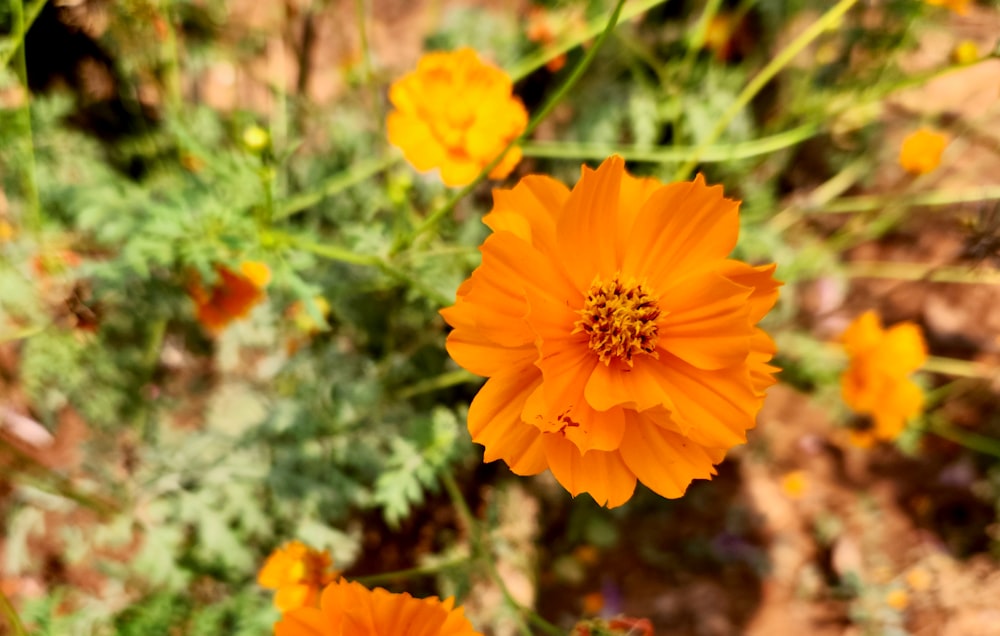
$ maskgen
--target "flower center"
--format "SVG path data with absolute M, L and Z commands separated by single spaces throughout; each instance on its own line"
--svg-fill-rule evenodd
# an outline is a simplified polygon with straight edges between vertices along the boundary
M 598 354 L 600 361 L 609 366 L 613 359 L 621 359 L 631 366 L 633 356 L 641 353 L 658 357 L 656 350 L 658 331 L 656 321 L 661 312 L 654 297 L 632 278 L 623 283 L 618 273 L 607 283 L 596 277 L 587 293 L 584 308 L 577 312 L 582 316 L 574 325 L 573 333 L 586 333 L 589 337 L 589 348 Z

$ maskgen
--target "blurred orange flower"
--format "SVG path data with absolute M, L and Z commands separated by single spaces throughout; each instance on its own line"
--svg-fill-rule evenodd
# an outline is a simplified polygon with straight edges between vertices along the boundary
M 394 82 L 390 88 L 389 97 L 396 110 L 389 114 L 387 122 L 389 142 L 402 150 L 405 157 L 417 170 L 424 171 L 439 168 L 442 181 L 449 186 L 462 186 L 472 182 L 484 167 L 490 164 L 503 149 L 524 130 L 527 124 L 527 113 L 521 101 L 512 94 L 512 82 L 504 71 L 482 62 L 473 49 L 463 48 L 453 52 L 435 52 L 424 55 L 418 63 L 417 69 Z M 514 146 L 490 173 L 489 177 L 498 179 L 507 176 L 521 159 L 521 149 Z
M 406 593 L 394 594 L 380 587 L 370 591 L 359 583 L 342 580 L 329 585 L 323 590 L 319 607 L 305 607 L 286 612 L 275 626 L 275 636 L 408 636 L 480 636 L 465 616 L 462 607 L 454 608 L 454 599 L 442 601 L 436 597 L 417 599 Z
M 276 590 L 274 601 L 276 607 L 284 612 L 302 607 L 316 606 L 321 588 L 333 580 L 338 575 L 332 569 L 332 560 L 328 551 L 315 550 L 298 541 L 291 541 L 276 549 L 268 558 L 258 575 L 258 584 L 268 589 Z
M 908 376 L 922 366 L 927 358 L 926 344 L 918 326 L 909 322 L 900 323 L 887 330 L 883 329 L 880 317 L 874 311 L 867 311 L 856 319 L 840 337 L 849 358 L 849 365 L 841 379 L 841 392 L 845 403 L 858 414 L 872 418 L 872 426 L 869 430 L 852 431 L 852 440 L 860 446 L 866 446 L 877 440 L 889 441 L 895 439 L 903 430 L 908 419 L 920 413 L 923 407 L 924 396 L 920 389 Z
M 936 6 L 943 6 L 960 15 L 965 15 L 968 11 L 969 5 L 971 4 L 971 0 L 925 0 L 928 4 Z
M 526 29 L 526 36 L 529 40 L 538 44 L 543 47 L 548 47 L 556 41 L 556 33 L 552 23 L 552 13 L 543 6 L 535 5 L 528 10 L 528 23 Z M 559 71 L 566 64 L 567 56 L 563 53 L 549 60 L 546 65 L 547 69 L 553 73 Z
M 573 496 L 587 492 L 601 505 L 620 506 L 632 496 L 637 479 L 664 497 L 680 497 L 694 478 L 709 478 L 730 447 L 744 442 L 777 369 L 769 365 L 774 343 L 756 324 L 776 302 L 779 284 L 772 277 L 775 265 L 753 266 L 727 258 L 736 243 L 739 227 L 738 202 L 723 198 L 722 187 L 707 187 L 703 179 L 666 185 L 627 174 L 622 158 L 613 155 L 595 171 L 586 167 L 572 192 L 550 177 L 529 175 L 511 190 L 495 190 L 493 211 L 483 219 L 493 232 L 482 245 L 483 262 L 459 288 L 455 305 L 440 312 L 454 329 L 447 338 L 448 353 L 465 369 L 489 378 L 470 406 L 468 425 L 474 441 L 485 446 L 485 461 L 504 460 L 516 474 L 533 475 L 548 469 Z
M 254 306 L 265 297 L 264 289 L 270 281 L 271 273 L 266 264 L 254 261 L 244 261 L 240 266 L 240 273 L 234 272 L 224 266 L 219 265 L 216 269 L 219 279 L 210 290 L 206 290 L 197 280 L 189 288 L 189 293 L 195 303 L 197 320 L 212 333 L 222 330 L 232 321 L 246 316 Z
M 907 136 L 903 141 L 899 156 L 899 163 L 905 170 L 913 174 L 926 174 L 936 169 L 940 164 L 943 152 L 948 143 L 948 138 L 945 134 L 926 128 L 921 128 Z

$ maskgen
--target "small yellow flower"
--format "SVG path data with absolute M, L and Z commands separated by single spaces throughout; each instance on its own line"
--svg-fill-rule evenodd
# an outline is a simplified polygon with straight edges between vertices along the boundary
M 794 470 L 784 475 L 781 480 L 781 488 L 785 495 L 792 499 L 801 499 L 808 490 L 809 483 L 804 471 L 800 470 Z
M 420 172 L 439 168 L 442 181 L 450 187 L 468 185 L 527 126 L 527 113 L 521 101 L 512 94 L 512 80 L 503 70 L 482 62 L 473 49 L 463 48 L 453 52 L 436 52 L 425 54 L 418 63 L 417 69 L 394 82 L 390 88 L 389 97 L 395 109 L 387 118 L 389 142 L 400 148 L 408 161 Z M 491 178 L 499 179 L 507 176 L 521 159 L 521 149 L 514 146 L 490 173 Z
M 258 575 L 258 584 L 266 588 L 276 590 L 274 601 L 276 607 L 284 612 L 303 607 L 312 607 L 317 605 L 321 588 L 336 578 L 337 574 L 332 568 L 332 559 L 327 551 L 317 551 L 298 541 L 291 541 L 277 549 L 269 556 Z
M 243 131 L 242 140 L 245 146 L 250 150 L 254 152 L 260 152 L 269 145 L 270 139 L 268 132 L 259 126 L 254 125 L 248 127 Z
M 952 59 L 957 64 L 965 65 L 970 64 L 978 60 L 980 56 L 978 46 L 973 40 L 963 40 L 952 50 Z
M 4 219 L 0 219 L 0 243 L 6 243 L 13 239 L 15 232 L 14 226 Z
M 927 4 L 935 6 L 943 6 L 960 15 L 965 15 L 968 11 L 971 0 L 926 0 Z
M 852 436 L 858 445 L 865 446 L 877 440 L 894 440 L 905 427 L 906 420 L 919 414 L 923 408 L 924 396 L 920 389 L 908 376 L 923 365 L 927 357 L 926 344 L 918 326 L 909 322 L 900 323 L 887 330 L 883 329 L 879 316 L 872 310 L 861 315 L 850 325 L 841 338 L 849 358 L 849 365 L 841 379 L 841 389 L 844 402 L 859 415 L 871 418 L 871 429 L 864 431 L 854 431 Z
M 949 141 L 946 135 L 928 128 L 921 128 L 907 136 L 902 143 L 899 156 L 899 163 L 905 170 L 913 174 L 926 174 L 936 169 L 940 164 L 942 154 Z
M 905 579 L 907 584 L 913 591 L 919 592 L 928 590 L 932 583 L 932 578 L 929 572 L 925 568 L 917 566 L 911 569 L 906 575 Z
M 885 597 L 885 601 L 888 606 L 898 611 L 901 611 L 907 608 L 909 604 L 909 596 L 905 590 L 899 589 L 894 589 L 887 593 Z

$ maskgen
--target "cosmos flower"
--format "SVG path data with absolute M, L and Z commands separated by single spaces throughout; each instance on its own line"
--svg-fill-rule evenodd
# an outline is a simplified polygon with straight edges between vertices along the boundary
M 899 164 L 908 172 L 919 175 L 928 173 L 936 169 L 940 164 L 943 152 L 948 143 L 948 138 L 945 134 L 926 128 L 921 128 L 907 136 L 903 141 L 899 155 Z
M 241 265 L 238 273 L 223 266 L 217 266 L 218 280 L 210 290 L 206 290 L 198 280 L 189 287 L 189 293 L 195 303 L 197 320 L 208 330 L 214 333 L 222 330 L 232 321 L 247 316 L 252 308 L 265 297 L 264 289 L 270 280 L 271 272 L 266 264 L 254 261 L 244 261 Z
M 389 142 L 401 149 L 405 157 L 417 169 L 424 172 L 438 167 L 443 182 L 449 186 L 462 186 L 472 182 L 527 125 L 527 113 L 521 101 L 512 94 L 512 82 L 504 71 L 483 62 L 471 48 L 463 48 L 453 52 L 435 52 L 426 54 L 418 63 L 417 69 L 394 82 L 390 88 L 389 96 L 395 110 L 389 114 L 387 122 Z M 514 146 L 490 173 L 490 178 L 506 177 L 521 159 L 521 149 Z
M 328 551 L 315 550 L 298 541 L 291 541 L 276 549 L 268 558 L 258 575 L 258 584 L 266 588 L 276 590 L 274 601 L 276 607 L 283 611 L 289 611 L 297 608 L 317 605 L 321 588 L 337 576 L 332 569 L 332 560 Z
M 406 593 L 395 594 L 381 588 L 370 590 L 358 583 L 341 580 L 329 585 L 323 590 L 319 608 L 307 607 L 287 612 L 275 626 L 274 636 L 482 636 L 470 624 L 461 607 L 455 608 L 453 598 L 442 601 L 436 597 L 417 599 Z
M 867 446 L 877 440 L 891 441 L 901 433 L 907 420 L 921 413 L 924 400 L 923 392 L 908 376 L 921 367 L 927 359 L 926 344 L 918 326 L 909 322 L 900 323 L 887 330 L 883 329 L 881 319 L 874 311 L 867 311 L 858 317 L 840 337 L 849 358 L 849 365 L 841 379 L 841 391 L 844 402 L 859 415 L 870 419 L 870 428 L 852 431 L 852 441 L 859 446 Z
M 493 211 L 483 219 L 493 232 L 482 245 L 482 263 L 459 288 L 455 305 L 440 312 L 453 328 L 447 339 L 448 352 L 464 369 L 489 378 L 472 403 L 467 421 L 474 441 L 485 446 L 485 461 L 504 460 L 517 475 L 533 475 L 548 469 L 571 494 L 589 493 L 600 505 L 619 506 L 632 496 L 637 479 L 664 497 L 680 497 L 694 478 L 709 478 L 730 447 L 743 443 L 777 369 L 769 365 L 774 343 L 756 324 L 776 302 L 779 284 L 772 277 L 775 265 L 753 266 L 729 258 L 739 231 L 738 202 L 723 198 L 722 187 L 708 187 L 700 176 L 693 181 L 668 184 L 627 174 L 622 158 L 613 155 L 595 171 L 586 167 L 573 190 L 546 176 L 527 176 L 511 190 L 495 190 Z

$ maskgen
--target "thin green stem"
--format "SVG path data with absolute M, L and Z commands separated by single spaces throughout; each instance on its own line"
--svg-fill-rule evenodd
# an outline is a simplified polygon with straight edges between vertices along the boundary
M 822 132 L 822 124 L 810 123 L 766 137 L 744 142 L 700 148 L 678 146 L 666 148 L 656 148 L 564 142 L 528 142 L 521 145 L 524 156 L 574 160 L 586 159 L 599 160 L 616 153 L 631 162 L 671 163 L 686 161 L 697 155 L 704 162 L 722 162 L 750 158 L 768 154 L 794 146 Z
M 922 367 L 922 370 L 935 373 L 957 377 L 966 378 L 977 378 L 986 379 L 998 375 L 998 371 L 994 370 L 992 374 L 983 364 L 971 361 L 958 359 L 934 356 L 929 356 Z
M 971 284 L 1000 284 L 1000 271 L 992 270 L 972 270 L 966 267 L 944 266 L 938 266 L 921 263 L 856 261 L 846 264 L 846 272 L 849 277 L 858 278 L 887 278 L 911 281 L 940 282 Z
M 471 373 L 463 369 L 459 369 L 440 374 L 436 376 L 423 380 L 401 390 L 397 394 L 398 399 L 407 399 L 421 394 L 433 392 L 463 384 L 468 384 L 482 381 L 482 378 Z
M 465 565 L 469 562 L 469 557 L 461 557 L 437 563 L 373 575 L 354 577 L 350 579 L 369 586 L 392 582 L 397 580 L 438 574 L 438 573 Z
M 704 47 L 706 35 L 708 31 L 709 24 L 718 12 L 722 2 L 721 0 L 708 0 L 703 11 L 696 24 L 693 32 L 688 41 L 687 50 L 681 64 L 681 73 L 682 83 L 686 83 L 686 79 L 689 75 L 697 53 Z
M 835 199 L 869 173 L 871 166 L 871 160 L 867 157 L 863 156 L 854 160 L 832 177 L 816 188 L 810 193 L 805 201 L 799 201 L 784 209 L 769 220 L 768 224 L 774 232 L 782 232 L 802 218 L 802 209 L 820 207 Z
M 28 6 L 26 11 L 21 12 L 21 18 L 13 20 L 14 31 L 10 34 L 9 39 L 4 48 L 0 53 L 0 68 L 5 68 L 16 54 L 23 49 L 24 38 L 43 8 L 47 4 L 47 0 L 35 0 L 32 4 Z M 19 7 L 23 7 L 23 3 L 16 0 L 11 1 L 16 2 Z
M 164 50 L 164 71 L 167 106 L 174 117 L 179 117 L 182 105 L 181 75 L 178 42 L 171 2 L 165 1 L 160 4 L 165 18 L 166 32 L 163 44 Z
M 880 210 L 891 204 L 904 206 L 925 207 L 945 206 L 960 203 L 1000 200 L 1000 185 L 990 185 L 957 191 L 933 191 L 908 194 L 873 195 L 862 195 L 837 199 L 819 207 L 812 208 L 804 207 L 802 211 L 809 214 L 837 214 Z
M 719 119 L 711 132 L 695 152 L 695 156 L 679 168 L 674 175 L 674 181 L 686 180 L 698 163 L 703 149 L 715 143 L 733 120 L 768 83 L 813 41 L 826 31 L 834 27 L 842 17 L 859 0 L 841 0 L 825 13 L 774 57 L 746 86 Z
M 927 431 L 974 451 L 1000 458 L 1000 440 L 955 427 L 945 422 L 943 418 L 931 415 L 927 420 Z
M 322 182 L 313 190 L 288 198 L 277 205 L 275 220 L 286 218 L 304 210 L 318 203 L 324 199 L 338 194 L 399 162 L 401 158 L 397 155 L 359 162 L 348 169 L 332 176 Z
M 604 19 L 596 19 L 589 22 L 583 30 L 568 36 L 561 41 L 552 44 L 541 51 L 519 62 L 509 71 L 512 81 L 516 82 L 549 63 L 549 62 L 586 41 L 602 33 L 607 28 Z M 631 3 L 621 9 L 620 22 L 626 22 L 667 1 L 668 0 L 642 0 Z
M 28 636 L 28 633 L 16 610 L 0 586 L 0 607 L 7 619 L 7 621 L 13 632 L 13 636 Z
M 27 208 L 27 226 L 37 233 L 41 230 L 42 222 L 42 217 L 38 185 L 31 109 L 32 102 L 27 73 L 25 47 L 22 40 L 21 45 L 17 47 L 14 57 L 16 74 L 23 87 L 23 102 L 20 113 L 24 130 L 24 142 L 25 163 L 24 181 L 25 197 Z M 23 0 L 12 0 L 11 6 L 15 28 L 18 33 L 26 35 L 27 31 L 24 12 Z
M 263 242 L 270 242 L 277 245 L 284 245 L 297 248 L 331 260 L 355 265 L 379 267 L 382 263 L 382 259 L 375 255 L 359 254 L 350 250 L 332 245 L 322 244 L 283 233 L 272 231 L 262 233 Z
M 589 66 L 617 23 L 626 0 L 618 0 L 614 9 L 604 29 L 584 56 L 556 91 L 534 115 L 521 135 L 511 140 L 501 152 L 490 163 L 481 170 L 475 179 L 452 196 L 446 203 L 431 214 L 408 236 L 399 241 L 391 252 L 397 253 L 412 244 L 416 238 L 432 229 L 445 217 L 450 214 L 461 200 L 475 188 L 506 155 L 511 148 L 526 139 L 562 100 L 575 85 Z

